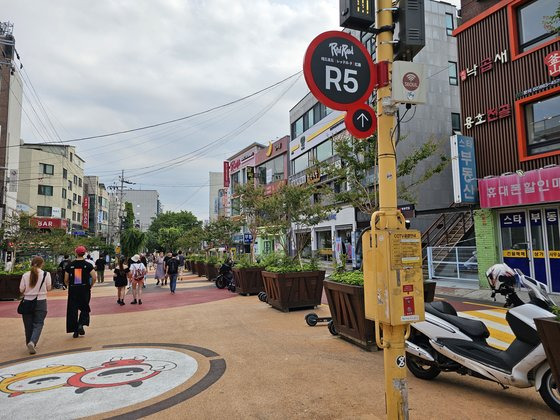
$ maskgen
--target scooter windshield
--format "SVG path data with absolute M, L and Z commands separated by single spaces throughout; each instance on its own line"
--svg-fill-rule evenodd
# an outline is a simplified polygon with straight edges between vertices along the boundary
M 516 273 L 517 280 L 521 286 L 525 287 L 529 291 L 529 295 L 532 301 L 536 299 L 542 301 L 548 306 L 549 311 L 551 307 L 556 305 L 554 301 L 548 296 L 545 285 L 530 277 L 523 274 L 519 269 L 515 269 Z

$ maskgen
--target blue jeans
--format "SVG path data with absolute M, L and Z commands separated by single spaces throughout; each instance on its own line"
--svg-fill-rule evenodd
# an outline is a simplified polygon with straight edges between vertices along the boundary
M 170 290 L 171 292 L 175 292 L 178 273 L 171 273 L 169 274 L 170 282 Z

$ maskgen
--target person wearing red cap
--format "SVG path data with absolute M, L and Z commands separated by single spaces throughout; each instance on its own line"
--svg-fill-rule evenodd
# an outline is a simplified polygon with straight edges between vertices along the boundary
M 75 249 L 76 259 L 66 266 L 64 281 L 68 288 L 67 312 L 66 317 L 66 329 L 67 333 L 73 333 L 74 338 L 85 334 L 84 326 L 89 326 L 90 316 L 90 309 L 89 304 L 91 296 L 91 289 L 92 285 L 96 280 L 96 275 L 93 265 L 83 259 L 87 251 L 84 246 L 79 246 Z

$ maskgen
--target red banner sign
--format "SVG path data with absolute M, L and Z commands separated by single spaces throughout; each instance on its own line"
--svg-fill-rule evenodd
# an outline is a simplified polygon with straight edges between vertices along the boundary
M 83 199 L 82 206 L 82 226 L 85 230 L 89 228 L 89 198 L 86 194 Z
M 560 75 L 560 51 L 553 51 L 545 57 L 544 61 L 548 68 L 548 72 L 550 77 L 555 77 Z
M 67 221 L 64 219 L 55 218 L 39 217 L 32 217 L 31 222 L 32 226 L 39 228 L 46 228 L 67 229 Z
M 478 180 L 480 200 L 480 204 L 482 208 L 490 208 L 523 205 L 560 201 L 560 167 L 551 167 L 531 171 L 521 174 L 512 174 L 491 178 Z
M 228 161 L 224 161 L 223 164 L 223 186 L 226 188 L 228 188 L 230 184 L 230 165 Z

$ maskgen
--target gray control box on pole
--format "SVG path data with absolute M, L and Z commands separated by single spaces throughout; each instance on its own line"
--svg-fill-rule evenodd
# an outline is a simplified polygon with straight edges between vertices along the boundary
M 400 0 L 398 7 L 398 23 L 395 33 L 398 34 L 398 44 L 396 44 L 394 51 L 394 60 L 411 61 L 416 54 L 425 46 L 425 21 L 424 0 Z

